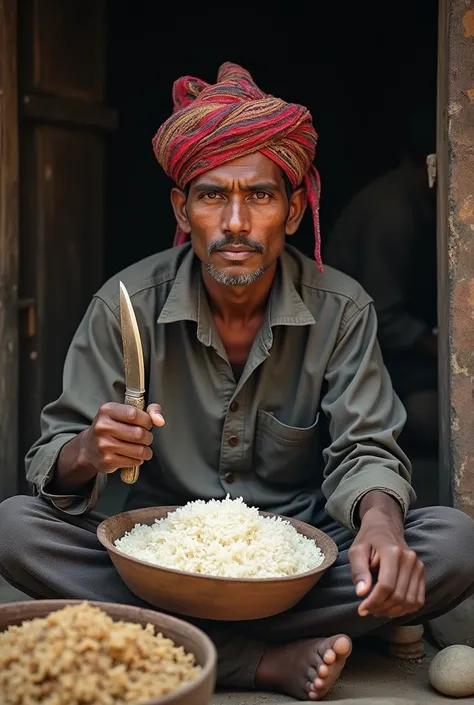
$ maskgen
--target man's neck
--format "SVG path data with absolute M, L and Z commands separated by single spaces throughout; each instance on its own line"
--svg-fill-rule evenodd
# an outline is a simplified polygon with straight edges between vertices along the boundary
M 219 283 L 211 276 L 203 265 L 202 272 L 203 281 L 208 295 L 210 308 L 214 316 L 218 317 L 224 324 L 237 321 L 244 324 L 257 316 L 262 315 L 265 310 L 270 292 L 275 276 L 277 266 L 275 262 L 258 280 L 253 283 L 241 286 L 230 286 Z

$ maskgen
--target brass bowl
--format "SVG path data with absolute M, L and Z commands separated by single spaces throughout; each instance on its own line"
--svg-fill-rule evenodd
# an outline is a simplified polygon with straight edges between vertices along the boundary
M 210 705 L 215 688 L 217 655 L 213 643 L 200 629 L 180 619 L 151 610 L 143 609 L 139 607 L 112 603 L 89 601 L 89 604 L 96 606 L 105 612 L 115 621 L 125 621 L 143 625 L 150 623 L 154 625 L 156 631 L 171 639 L 178 646 L 182 646 L 186 652 L 192 653 L 202 670 L 196 679 L 185 684 L 177 690 L 165 696 L 151 699 L 142 705 Z M 40 600 L 0 604 L 0 632 L 5 631 L 9 626 L 20 625 L 24 621 L 44 617 L 69 605 L 82 604 L 83 600 Z
M 315 541 L 325 557 L 322 564 L 310 571 L 298 575 L 278 578 L 246 579 L 206 576 L 158 566 L 127 555 L 114 546 L 114 542 L 138 524 L 151 525 L 179 507 L 152 507 L 124 512 L 106 519 L 98 526 L 97 535 L 100 542 L 106 548 L 115 567 L 124 582 L 132 592 L 147 603 L 165 611 L 196 618 L 231 621 L 254 620 L 279 614 L 295 606 L 321 578 L 337 559 L 338 551 L 336 544 L 323 532 L 303 522 L 291 518 L 281 517 L 291 523 L 298 532 Z M 259 512 L 263 516 L 277 516 L 266 512 Z

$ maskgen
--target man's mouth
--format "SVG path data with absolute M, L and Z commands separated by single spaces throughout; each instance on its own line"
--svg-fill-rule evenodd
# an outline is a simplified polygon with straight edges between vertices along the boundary
M 240 246 L 229 246 L 216 250 L 218 253 L 226 259 L 234 261 L 241 261 L 246 260 L 255 254 L 256 250 Z

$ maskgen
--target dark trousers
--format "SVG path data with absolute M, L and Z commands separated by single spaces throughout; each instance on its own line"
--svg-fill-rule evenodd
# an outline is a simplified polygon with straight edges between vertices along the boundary
M 96 527 L 104 517 L 94 512 L 83 516 L 71 516 L 60 512 L 40 498 L 17 496 L 0 503 L 0 572 L 10 584 L 37 599 L 70 598 L 144 605 L 123 583 L 96 536 Z M 253 687 L 255 673 L 266 643 L 273 645 L 305 638 L 323 637 L 341 633 L 354 637 L 369 634 L 390 620 L 369 616 L 361 619 L 356 610 L 360 601 L 355 594 L 348 557 L 348 550 L 353 540 L 352 534 L 327 517 L 327 525 L 319 527 L 331 536 L 339 548 L 339 559 L 311 592 L 293 609 L 281 615 L 253 622 L 239 623 L 195 622 L 210 635 L 216 644 L 219 656 L 218 681 L 220 685 L 249 688 Z M 406 523 L 406 541 L 425 564 L 427 590 L 425 607 L 414 620 L 425 621 L 450 610 L 474 592 L 474 521 L 459 511 L 444 506 L 410 511 Z M 412 614 L 409 618 L 394 620 L 395 625 L 414 621 Z

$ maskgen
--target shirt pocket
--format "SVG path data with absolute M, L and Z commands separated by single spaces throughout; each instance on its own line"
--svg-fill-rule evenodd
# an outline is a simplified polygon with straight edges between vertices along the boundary
M 319 420 L 319 412 L 310 427 L 297 427 L 286 425 L 271 414 L 263 410 L 257 410 L 257 426 L 255 444 L 255 472 L 260 478 L 273 483 L 289 486 L 299 486 L 312 479 L 317 475 L 319 444 L 318 424 Z

